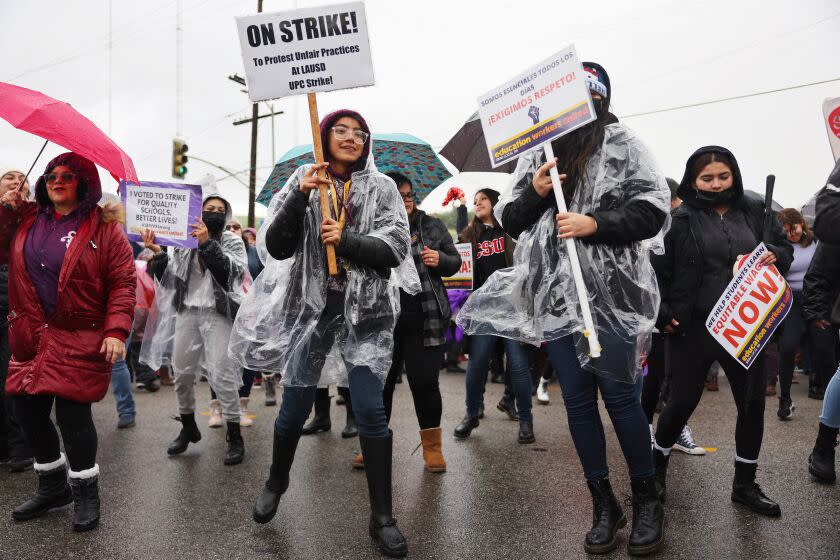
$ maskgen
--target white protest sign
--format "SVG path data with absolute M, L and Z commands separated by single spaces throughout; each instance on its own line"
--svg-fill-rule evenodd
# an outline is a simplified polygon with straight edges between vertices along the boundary
M 454 245 L 462 258 L 461 269 L 450 277 L 442 278 L 444 286 L 448 289 L 457 289 L 472 290 L 473 286 L 473 266 L 472 243 L 458 243 Z
M 823 104 L 823 111 L 830 144 L 835 161 L 840 161 L 840 97 L 832 99 L 826 99 Z
M 131 241 L 142 241 L 141 230 L 148 228 L 156 234 L 156 244 L 190 248 L 197 248 L 197 240 L 189 235 L 191 231 L 190 225 L 196 218 L 201 216 L 202 200 L 201 185 L 193 185 L 170 183 L 141 182 L 137 184 L 123 181 L 120 185 L 120 193 L 126 213 L 126 233 Z
M 583 70 L 574 47 L 570 45 L 554 55 L 478 98 L 480 116 L 491 163 L 496 167 L 594 120 L 596 116 Z
M 707 329 L 719 344 L 745 368 L 749 368 L 757 358 L 763 348 L 770 340 L 773 333 L 786 317 L 792 306 L 792 293 L 784 278 L 774 266 L 763 266 L 758 264 L 761 257 L 769 251 L 762 242 L 751 254 L 743 257 L 733 278 L 707 318 L 706 323 Z
M 250 99 L 254 102 L 300 94 L 338 90 L 374 85 L 374 74 L 365 15 L 365 8 L 362 2 L 351 3 L 240 17 L 236 18 Z

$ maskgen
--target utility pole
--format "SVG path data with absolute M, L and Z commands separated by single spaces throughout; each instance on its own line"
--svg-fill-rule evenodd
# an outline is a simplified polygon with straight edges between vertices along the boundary
M 183 24 L 182 19 L 182 10 L 183 12 L 182 0 L 177 0 L 176 5 L 176 137 L 182 138 L 182 28 Z
M 258 116 L 258 104 L 253 102 L 252 107 L 251 134 L 250 169 L 249 182 L 249 197 L 248 220 L 248 227 L 255 227 L 256 168 L 257 160 L 257 146 Z M 257 0 L 257 12 L 261 14 L 263 6 L 263 0 Z

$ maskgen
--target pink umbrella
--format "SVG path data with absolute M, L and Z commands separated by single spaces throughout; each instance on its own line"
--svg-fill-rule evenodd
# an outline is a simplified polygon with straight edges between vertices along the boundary
M 0 82 L 0 116 L 16 128 L 40 136 L 92 161 L 109 172 L 116 178 L 122 178 L 128 181 L 138 182 L 137 175 L 130 157 L 93 123 L 74 109 L 70 104 L 56 100 L 36 91 Z

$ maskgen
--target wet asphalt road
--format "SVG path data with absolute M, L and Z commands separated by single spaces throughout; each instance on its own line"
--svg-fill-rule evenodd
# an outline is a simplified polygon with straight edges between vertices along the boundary
M 19 525 L 7 513 L 33 491 L 34 473 L 12 475 L 0 469 L 0 559 L 84 558 L 89 559 L 360 559 L 381 557 L 367 538 L 368 501 L 364 474 L 349 468 L 359 440 L 341 440 L 345 408 L 332 406 L 333 432 L 302 438 L 292 472 L 292 483 L 273 522 L 262 527 L 250 521 L 252 501 L 264 480 L 270 461 L 271 427 L 277 408 L 264 408 L 262 390 L 253 391 L 255 426 L 245 430 L 247 458 L 241 466 L 223 467 L 224 431 L 206 429 L 206 415 L 200 418 L 204 439 L 178 458 L 168 458 L 164 449 L 177 432 L 174 390 L 166 386 L 158 394 L 137 393 L 138 417 L 136 428 L 118 432 L 111 396 L 94 408 L 99 435 L 103 518 L 99 530 L 82 535 L 71 532 L 69 510 Z M 463 414 L 463 377 L 442 373 L 444 400 L 444 452 L 450 469 L 443 475 L 424 473 L 415 416 L 407 384 L 398 385 L 395 403 L 394 501 L 396 517 L 409 542 L 411 559 L 586 558 L 581 541 L 590 524 L 591 504 L 568 431 L 558 386 L 552 384 L 550 406 L 535 406 L 536 445 L 516 444 L 517 425 L 489 406 L 487 417 L 467 442 L 455 441 L 450 433 Z M 760 518 L 733 505 L 729 499 L 734 456 L 734 405 L 723 376 L 720 393 L 706 393 L 691 423 L 698 444 L 718 449 L 701 458 L 675 454 L 669 475 L 665 549 L 656 558 L 756 559 L 783 558 L 840 559 L 840 487 L 814 484 L 808 477 L 806 461 L 815 436 L 820 403 L 805 398 L 806 384 L 794 385 L 795 415 L 791 422 L 780 422 L 775 417 L 776 397 L 767 398 L 765 439 L 758 476 L 765 491 L 782 504 L 782 519 Z M 620 497 L 630 492 L 626 469 L 606 414 L 612 483 Z M 605 558 L 624 558 L 628 530 L 621 530 L 621 547 Z M 489 384 L 487 403 L 497 403 L 502 387 Z M 203 384 L 200 403 L 206 414 L 209 389 Z

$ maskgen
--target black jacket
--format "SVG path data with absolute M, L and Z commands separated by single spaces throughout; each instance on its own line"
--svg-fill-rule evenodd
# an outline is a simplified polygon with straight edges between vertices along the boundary
M 266 247 L 270 255 L 277 260 L 292 258 L 303 240 L 304 219 L 308 206 L 309 196 L 298 189 L 289 194 L 278 211 L 266 233 Z M 345 229 L 340 242 L 336 249 L 336 254 L 357 263 L 373 268 L 382 276 L 388 278 L 391 269 L 401 264 L 399 259 L 384 241 L 373 237 L 351 232 Z
M 814 230 L 817 237 L 822 242 L 836 245 L 840 245 L 840 159 L 831 173 L 825 186 L 818 194 L 816 202 L 816 216 Z
M 803 315 L 807 322 L 821 319 L 836 322 L 839 317 L 832 317 L 832 310 L 840 294 L 840 245 L 834 245 L 824 242 L 819 242 L 808 270 L 805 276 L 803 292 L 804 296 Z
M 597 222 L 597 232 L 593 235 L 580 240 L 585 243 L 599 243 L 611 245 L 627 244 L 653 237 L 659 232 L 666 218 L 667 214 L 646 200 L 631 200 L 628 204 L 621 206 L 618 201 L 606 196 L 600 202 L 600 209 L 589 214 Z M 508 234 L 515 239 L 524 231 L 537 222 L 548 208 L 557 208 L 554 196 L 551 192 L 544 198 L 539 195 L 531 182 L 533 176 L 529 173 L 523 178 L 529 182 L 520 196 L 506 205 L 503 211 L 503 227 Z
M 451 311 L 446 291 L 441 278 L 451 276 L 460 270 L 462 260 L 444 223 L 439 219 L 428 215 L 420 210 L 416 210 L 414 216 L 411 220 L 412 224 L 412 233 L 417 232 L 420 238 L 418 243 L 439 252 L 439 265 L 436 269 L 426 268 L 443 320 L 448 321 L 451 317 Z
M 190 250 L 190 260 L 200 256 L 204 265 L 210 272 L 214 280 L 214 290 L 215 308 L 217 312 L 233 320 L 238 311 L 239 305 L 229 297 L 231 272 L 231 263 L 229 258 L 225 255 L 219 242 L 212 238 L 198 245 L 197 250 Z M 173 279 L 175 292 L 173 304 L 177 312 L 181 312 L 184 308 L 184 303 L 187 293 L 192 266 L 187 269 L 187 277 L 183 279 L 173 275 L 169 277 Z M 168 254 L 165 250 L 153 257 L 146 270 L 157 280 L 162 282 L 169 260 Z
M 677 193 L 684 203 L 672 213 L 672 225 L 665 239 L 665 255 L 654 257 L 653 262 L 660 288 L 661 302 L 657 325 L 660 329 L 675 319 L 679 322 L 678 332 L 685 332 L 692 320 L 705 320 L 705 317 L 693 317 L 698 299 L 706 295 L 702 279 L 705 274 L 717 272 L 721 276 L 732 279 L 731 263 L 717 271 L 710 271 L 704 255 L 702 214 L 709 211 L 709 206 L 697 198 L 693 183 L 692 168 L 694 159 L 705 153 L 714 152 L 727 154 L 733 162 L 734 195 L 728 212 L 740 212 L 756 240 L 763 240 L 768 249 L 777 256 L 776 266 L 782 274 L 786 273 L 793 259 L 793 250 L 775 216 L 766 217 L 763 204 L 760 200 L 745 197 L 740 171 L 733 155 L 725 148 L 710 146 L 697 151 L 687 161 L 685 174 Z

